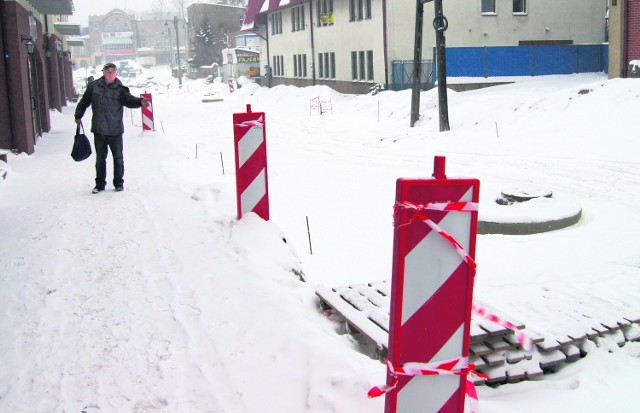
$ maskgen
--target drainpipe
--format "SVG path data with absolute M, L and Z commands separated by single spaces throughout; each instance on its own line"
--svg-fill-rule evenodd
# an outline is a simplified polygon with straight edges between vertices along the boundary
M 0 9 L 0 24 L 2 32 L 2 38 L 4 55 L 3 55 L 5 71 L 4 77 L 7 94 L 10 97 L 10 82 L 8 72 L 9 74 L 9 60 L 7 40 L 7 34 L 4 10 L 5 4 L 5 0 L 1 0 Z M 7 97 L 8 102 L 9 120 L 9 129 L 11 145 L 11 150 L 16 149 L 15 136 L 14 116 L 11 103 Z
M 268 81 L 268 87 L 271 88 L 272 82 L 273 72 L 273 68 L 271 65 L 270 51 L 269 44 L 269 21 L 267 18 L 266 29 L 266 33 L 267 55 L 267 65 L 269 69 L 268 74 L 269 74 Z
M 311 53 L 311 62 L 312 66 L 311 70 L 312 74 L 312 85 L 315 86 L 316 84 L 315 60 L 315 50 L 314 37 L 313 26 L 314 28 L 313 19 L 313 0 L 309 0 L 310 12 L 309 11 L 310 21 L 310 31 Z
M 389 77 L 388 54 L 388 44 L 387 21 L 387 4 L 386 0 L 382 0 L 383 25 L 383 50 L 384 62 L 385 86 L 385 90 L 389 90 Z

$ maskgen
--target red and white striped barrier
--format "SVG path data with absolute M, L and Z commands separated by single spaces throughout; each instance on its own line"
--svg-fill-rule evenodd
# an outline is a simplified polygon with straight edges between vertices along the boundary
M 236 172 L 237 208 L 238 219 L 250 212 L 254 212 L 265 220 L 269 220 L 269 211 L 266 142 L 265 116 L 264 112 L 251 112 L 251 106 L 247 104 L 247 112 L 233 114 L 235 150 Z
M 234 80 L 229 78 L 228 83 L 230 93 L 233 93 L 235 90 Z
M 461 358 L 432 363 L 407 363 L 401 368 L 394 367 L 387 359 L 388 373 L 397 379 L 393 385 L 374 386 L 368 393 L 369 398 L 379 397 L 396 389 L 398 376 L 407 376 L 411 377 L 422 376 L 445 375 L 466 376 L 465 390 L 466 396 L 469 402 L 471 413 L 477 413 L 479 402 L 477 392 L 474 384 L 470 377 L 473 376 L 484 379 L 488 378 L 486 375 L 474 372 L 475 366 L 468 363 L 468 358 Z
M 150 104 L 147 108 L 143 107 L 141 108 L 142 116 L 142 125 L 143 131 L 155 131 L 154 123 L 153 108 L 152 95 L 149 93 L 144 93 L 140 95 L 140 96 L 149 100 Z
M 386 393 L 385 413 L 434 412 L 445 413 L 464 412 L 465 395 L 476 392 L 468 388 L 468 358 L 470 322 L 475 265 L 474 261 L 477 224 L 477 204 L 479 197 L 479 181 L 475 179 L 447 179 L 444 173 L 445 157 L 435 157 L 434 179 L 398 179 L 396 189 L 394 244 L 388 358 L 391 366 L 398 366 L 387 371 L 387 387 L 394 389 Z M 414 374 L 413 363 L 423 367 L 418 370 L 444 370 L 453 374 Z M 444 368 L 450 360 L 457 360 L 456 365 Z M 399 374 L 400 369 L 408 370 L 413 374 Z

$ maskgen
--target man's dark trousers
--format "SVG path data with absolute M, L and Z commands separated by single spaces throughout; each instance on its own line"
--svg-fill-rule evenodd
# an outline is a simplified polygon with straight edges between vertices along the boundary
M 123 135 L 105 135 L 94 133 L 94 143 L 96 154 L 96 187 L 102 189 L 106 187 L 106 159 L 110 148 L 114 163 L 114 176 L 113 183 L 114 187 L 118 187 L 123 186 L 124 167 L 123 152 Z

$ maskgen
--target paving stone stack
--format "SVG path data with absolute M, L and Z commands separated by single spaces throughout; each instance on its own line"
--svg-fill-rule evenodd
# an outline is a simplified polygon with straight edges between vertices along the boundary
M 526 328 L 525 324 L 475 299 L 473 303 L 481 305 L 502 318 L 509 321 L 526 334 L 534 342 L 534 348 L 531 352 L 523 349 L 516 339 L 513 331 L 487 320 L 473 317 L 470 329 L 470 363 L 476 364 L 476 370 L 488 376 L 488 380 L 476 379 L 476 385 L 485 384 L 493 385 L 514 382 L 541 377 L 544 373 L 552 372 L 563 363 L 574 361 L 585 355 L 589 347 L 585 345 L 589 339 L 597 344 L 612 343 L 621 346 L 628 341 L 636 341 L 640 339 L 640 316 L 623 317 L 613 316 L 610 306 L 589 304 L 593 314 L 570 314 L 572 323 L 560 321 L 556 327 L 557 316 L 548 320 L 555 324 L 541 332 Z M 358 284 L 330 289 L 317 290 L 316 295 L 320 298 L 323 308 L 337 314 L 344 319 L 350 329 L 359 332 L 365 338 L 375 344 L 378 357 L 382 360 L 387 356 L 387 350 L 391 283 L 387 281 L 366 284 Z

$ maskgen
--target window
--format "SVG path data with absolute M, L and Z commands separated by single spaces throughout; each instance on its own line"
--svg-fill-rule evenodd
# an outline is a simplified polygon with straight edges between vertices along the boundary
M 325 78 L 331 78 L 330 69 L 329 53 L 325 51 L 324 55 L 324 59 L 325 71 L 324 69 Z
M 303 74 L 302 76 L 306 78 L 307 76 L 307 63 L 306 54 L 305 54 L 303 55 L 302 56 L 302 62 Z
M 335 67 L 336 69 L 335 60 L 335 54 L 336 53 L 332 52 L 330 54 L 330 77 L 331 79 L 335 79 L 336 78 L 335 71 L 336 73 Z
M 334 23 L 333 4 L 333 0 L 317 0 L 318 26 L 324 26 L 333 25 Z
M 516 14 L 526 14 L 526 0 L 513 0 L 513 13 Z
M 481 13 L 486 14 L 495 14 L 496 11 L 495 6 L 495 0 L 481 0 Z
M 295 55 L 293 56 L 294 68 L 294 76 L 300 78 L 306 78 L 307 76 L 306 59 L 306 55 L 298 54 L 300 55 Z
M 351 53 L 352 79 L 355 82 L 358 78 L 358 71 L 357 56 L 357 52 L 353 51 Z
M 349 21 L 357 21 L 365 19 L 371 19 L 371 0 L 349 0 Z
M 318 54 L 318 79 L 335 79 L 335 52 L 323 52 Z
M 272 34 L 281 34 L 282 32 L 282 12 L 277 12 L 275 13 L 274 13 L 270 16 L 271 20 L 271 30 Z
M 368 50 L 366 51 L 352 51 L 351 54 L 352 76 L 352 81 L 370 82 L 374 82 L 374 65 L 373 50 Z
M 294 7 L 291 9 L 292 31 L 296 31 L 305 30 L 305 20 L 304 5 L 298 7 Z
M 283 77 L 284 75 L 284 56 L 273 56 L 273 68 L 272 72 L 274 77 Z
M 373 51 L 368 49 L 367 54 L 367 81 L 371 81 L 371 83 L 374 79 L 374 74 L 373 55 Z

